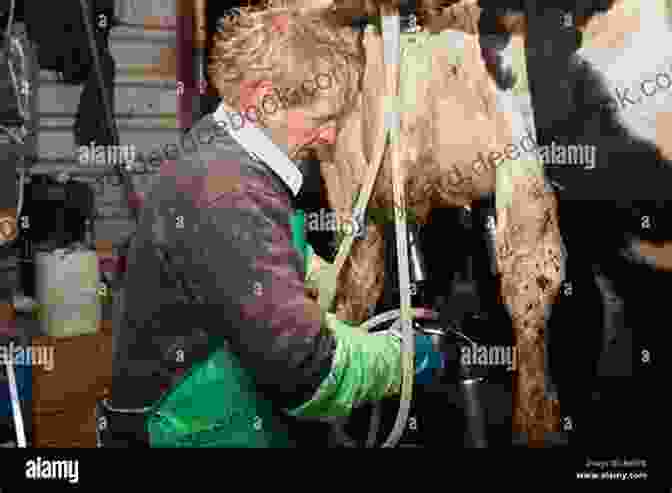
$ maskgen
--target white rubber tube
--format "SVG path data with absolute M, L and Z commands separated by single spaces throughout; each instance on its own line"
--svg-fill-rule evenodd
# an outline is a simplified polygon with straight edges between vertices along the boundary
M 401 323 L 401 310 L 397 309 L 382 313 L 370 319 L 359 327 L 369 332 L 381 324 L 393 321 L 395 322 L 389 330 L 380 332 L 380 334 L 385 334 L 397 330 Z M 376 402 L 373 407 L 371 421 L 367 438 L 366 447 L 372 449 L 375 445 L 380 425 L 382 414 L 382 405 Z M 415 319 L 424 319 L 439 320 L 439 314 L 434 311 L 422 308 L 412 308 L 412 317 Z

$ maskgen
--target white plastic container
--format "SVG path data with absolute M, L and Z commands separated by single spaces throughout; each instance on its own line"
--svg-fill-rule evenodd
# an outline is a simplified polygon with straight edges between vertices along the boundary
M 93 250 L 55 250 L 51 252 L 40 252 L 35 254 L 36 274 L 36 295 L 41 306 L 40 313 L 40 327 L 44 334 L 57 337 L 66 337 L 97 333 L 102 314 L 101 297 L 97 295 L 100 282 L 97 253 Z

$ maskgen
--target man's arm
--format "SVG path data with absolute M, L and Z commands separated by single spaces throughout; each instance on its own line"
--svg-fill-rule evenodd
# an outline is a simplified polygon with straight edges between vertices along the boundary
M 244 367 L 250 370 L 260 390 L 283 409 L 293 409 L 292 415 L 316 417 L 343 416 L 363 402 L 375 400 L 397 393 L 401 378 L 400 345 L 395 338 L 366 335 L 331 318 L 322 324 L 319 305 L 306 294 L 301 261 L 291 242 L 290 205 L 287 197 L 275 190 L 264 177 L 228 177 L 227 182 L 236 184 L 201 210 L 198 228 L 190 232 L 195 269 L 186 275 L 201 282 L 199 289 L 210 317 L 223 332 Z

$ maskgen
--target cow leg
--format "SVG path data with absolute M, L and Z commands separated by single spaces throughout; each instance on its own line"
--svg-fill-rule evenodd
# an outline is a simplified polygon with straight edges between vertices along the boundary
M 554 301 L 559 292 L 564 273 L 564 267 L 560 234 L 557 217 L 557 202 L 553 192 L 544 186 L 544 177 L 522 176 L 514 180 L 512 200 L 505 205 L 497 207 L 497 260 L 502 279 L 502 292 L 504 301 L 512 318 L 517 351 L 518 372 L 515 378 L 513 402 L 513 432 L 525 435 L 530 446 L 543 446 L 548 432 L 559 432 L 559 402 L 545 398 L 544 356 L 545 350 L 544 330 Z
M 377 224 L 368 225 L 366 238 L 357 240 L 353 245 L 350 257 L 346 262 L 340 276 L 336 298 L 336 314 L 342 320 L 349 321 L 358 325 L 371 318 L 374 309 L 383 292 L 385 271 L 383 229 Z

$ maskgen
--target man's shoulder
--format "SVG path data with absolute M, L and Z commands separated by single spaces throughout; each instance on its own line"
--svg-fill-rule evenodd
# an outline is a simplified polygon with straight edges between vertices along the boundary
M 225 125 L 218 123 L 213 114 L 207 114 L 193 124 L 191 128 L 179 136 L 180 157 L 187 160 L 200 154 L 216 152 L 219 154 L 229 154 L 234 157 L 244 160 L 246 153 L 230 135 L 227 130 Z
M 234 140 L 232 143 L 219 141 L 207 142 L 203 130 L 211 123 L 202 118 L 188 133 L 197 137 L 200 129 L 201 141 L 194 150 L 187 149 L 177 160 L 163 162 L 160 172 L 160 177 L 153 188 L 151 201 L 161 210 L 169 210 L 176 207 L 197 210 L 202 214 L 210 208 L 243 209 L 253 209 L 260 213 L 268 213 L 268 207 L 287 209 L 291 208 L 291 199 L 279 178 L 262 162 L 253 160 Z

